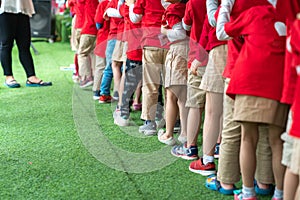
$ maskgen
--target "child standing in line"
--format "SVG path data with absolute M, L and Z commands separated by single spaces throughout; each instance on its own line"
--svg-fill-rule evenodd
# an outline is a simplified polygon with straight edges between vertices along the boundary
M 207 59 L 208 57 L 206 51 L 201 47 L 206 45 L 204 44 L 200 44 L 200 38 L 206 14 L 206 0 L 189 0 L 186 5 L 185 15 L 183 19 L 183 26 L 185 30 L 190 31 L 190 41 L 189 45 L 190 49 L 188 55 L 188 68 L 187 91 L 187 98 L 185 106 L 189 108 L 187 119 L 187 142 L 183 144 L 172 147 L 171 154 L 177 157 L 180 157 L 187 160 L 193 160 L 198 158 L 198 151 L 197 144 L 198 136 L 200 128 L 202 112 L 203 112 L 205 104 L 205 92 L 199 88 L 201 83 L 202 77 L 205 71 L 205 67 L 204 67 L 207 63 Z
M 122 66 L 126 61 L 126 53 L 127 45 L 124 39 L 123 33 L 124 31 L 124 18 L 120 13 L 120 9 L 124 4 L 125 0 L 119 0 L 116 2 L 115 0 L 115 5 L 111 4 L 109 5 L 112 7 L 108 7 L 105 13 L 106 16 L 107 14 L 107 17 L 114 18 L 119 18 L 120 20 L 118 27 L 116 39 L 116 43 L 112 55 L 112 65 L 113 77 L 114 83 L 113 96 L 112 96 L 114 100 L 118 101 L 119 96 L 121 96 L 119 89 L 120 82 L 122 74 L 121 70 Z
M 93 99 L 95 100 L 99 100 L 100 96 L 100 86 L 104 69 L 106 65 L 105 52 L 107 44 L 107 40 L 109 31 L 109 21 L 105 20 L 103 17 L 103 15 L 107 6 L 109 2 L 109 0 L 102 0 L 99 4 L 96 11 L 95 20 L 97 30 L 98 30 L 96 42 L 96 46 L 94 50 L 95 58 L 94 80 L 93 87 Z
M 205 116 L 203 128 L 203 157 L 193 163 L 191 163 L 190 168 L 191 171 L 206 176 L 210 175 L 215 173 L 214 152 L 217 141 L 222 130 L 223 116 L 222 118 L 223 110 L 223 103 L 224 81 L 222 74 L 226 64 L 227 54 L 227 41 L 219 41 L 216 37 L 216 29 L 208 24 L 208 17 L 205 24 L 205 26 L 207 31 L 208 43 L 205 50 L 209 51 L 209 58 L 207 66 L 201 82 L 200 88 L 207 92 L 206 93 Z
M 122 20 L 120 17 L 108 17 L 106 13 L 105 12 L 104 16 L 106 20 L 109 20 L 109 27 L 110 27 L 108 36 L 107 41 L 107 45 L 105 54 L 106 56 L 106 66 L 103 72 L 102 81 L 101 79 L 100 94 L 99 103 L 109 103 L 113 100 L 110 94 L 110 89 L 112 81 L 113 76 L 112 65 L 112 56 L 115 46 L 116 42 L 116 38 L 118 31 L 118 27 Z M 108 5 L 107 8 L 114 8 L 116 9 L 118 4 L 118 0 L 111 0 Z
M 163 143 L 171 146 L 176 144 L 176 140 L 173 136 L 173 132 L 177 116 L 179 111 L 180 115 L 181 129 L 180 138 L 186 138 L 186 122 L 187 118 L 188 110 L 185 106 L 187 95 L 187 90 L 186 86 L 187 78 L 187 72 L 188 46 L 188 42 L 186 32 L 183 28 L 182 23 L 182 19 L 184 15 L 185 11 L 186 5 L 185 3 L 174 3 L 168 5 L 163 16 L 162 24 L 161 29 L 161 33 L 166 36 L 170 42 L 170 47 L 167 55 L 165 64 L 166 68 L 165 80 L 166 96 L 167 101 L 166 104 L 166 110 L 165 114 L 166 124 L 166 131 L 163 129 L 159 130 L 158 135 L 158 140 Z M 168 3 L 168 0 L 164 1 Z M 185 139 L 183 143 L 186 141 Z
M 165 73 L 165 67 L 164 65 L 167 52 L 167 49 L 162 48 L 162 46 L 159 40 L 161 21 L 164 10 L 160 0 L 126 0 L 127 4 L 130 6 L 129 11 L 129 15 L 132 22 L 135 23 L 142 21 L 143 36 L 141 41 L 141 45 L 143 49 L 143 81 L 142 92 L 142 112 L 141 119 L 145 120 L 144 125 L 139 127 L 139 132 L 148 135 L 152 135 L 156 134 L 155 111 L 156 113 L 159 94 L 159 88 L 160 86 Z
M 296 20 L 296 16 L 298 12 L 300 12 L 300 1 L 283 1 L 285 2 L 278 2 L 277 5 L 278 8 L 282 8 L 283 12 L 286 12 L 287 34 L 287 45 L 285 56 L 285 65 L 284 82 L 284 86 L 283 93 L 281 101 L 287 103 L 291 105 L 295 102 L 296 103 L 295 97 L 295 93 L 297 81 L 297 75 L 296 66 L 300 64 L 299 60 L 300 50 L 297 44 L 299 37 L 299 25 L 300 19 Z M 290 108 L 286 131 L 281 137 L 284 142 L 283 147 L 282 163 L 286 168 L 285 176 L 284 181 L 284 199 L 294 199 L 298 183 L 299 185 L 299 179 L 298 175 L 292 172 L 291 168 L 293 149 L 294 139 L 291 135 L 291 126 L 293 122 L 292 114 L 294 114 Z M 279 4 L 283 3 L 283 5 Z M 299 84 L 299 78 L 298 81 Z
M 120 91 L 121 96 L 120 96 L 117 108 L 114 114 L 114 123 L 120 126 L 129 126 L 130 104 L 131 98 L 137 87 L 139 83 L 142 79 L 142 50 L 140 44 L 141 38 L 142 36 L 141 23 L 132 23 L 129 18 L 129 6 L 123 4 L 120 10 L 120 14 L 124 17 L 124 21 L 125 27 L 124 37 L 127 42 L 128 46 L 126 54 L 127 54 L 126 67 L 122 76 L 120 87 Z
M 280 138 L 286 123 L 287 107 L 279 102 L 281 97 L 282 89 L 284 62 L 285 36 L 286 32 L 285 25 L 280 21 L 280 17 L 273 6 L 259 6 L 251 8 L 244 12 L 234 21 L 225 24 L 225 32 L 231 37 L 243 36 L 245 41 L 235 65 L 227 91 L 227 94 L 235 98 L 234 111 L 234 120 L 241 123 L 241 138 L 240 161 L 243 184 L 243 188 L 241 192 L 235 194 L 235 199 L 257 199 L 254 188 L 254 177 L 256 165 L 256 149 L 258 138 L 258 127 L 264 125 L 269 127 L 269 140 L 272 152 L 272 161 L 276 187 L 274 194 L 273 199 L 282 199 L 283 195 L 283 179 L 285 168 L 281 165 L 282 147 L 282 142 Z
M 223 116 L 223 122 L 222 139 L 220 147 L 220 152 L 217 177 L 213 176 L 209 177 L 206 182 L 206 186 L 210 189 L 215 190 L 223 194 L 232 194 L 235 188 L 235 184 L 240 180 L 240 166 L 239 161 L 241 137 L 241 125 L 233 120 L 234 102 L 229 96 L 224 95 Z M 270 5 L 267 1 L 263 0 L 257 1 L 237 0 L 233 1 L 229 0 L 222 0 L 217 22 L 216 30 L 217 38 L 221 40 L 225 40 L 232 39 L 228 41 L 228 52 L 227 63 L 223 75 L 225 78 L 225 86 L 224 90 L 226 95 L 227 88 L 230 81 L 231 74 L 244 41 L 241 37 L 230 38 L 224 30 L 224 23 L 228 22 L 230 19 L 234 20 L 244 11 L 254 6 L 263 5 Z M 268 129 L 265 127 L 260 127 L 259 131 L 260 133 L 257 148 L 257 168 L 255 176 L 256 179 L 255 184 L 255 190 L 257 194 L 266 195 L 273 193 L 273 185 L 274 180 L 273 175 L 271 159 L 272 153 L 269 144 L 268 133 L 267 135 Z M 217 0 L 208 0 L 211 1 L 215 1 L 215 3 L 210 3 L 217 5 Z M 210 15 L 207 17 L 214 16 L 215 15 Z M 214 19 L 209 21 L 214 21 Z
M 96 25 L 94 19 L 96 12 L 97 7 L 99 2 L 97 1 L 99 0 L 86 0 L 85 7 L 85 18 L 83 26 L 81 32 L 80 40 L 78 50 L 78 63 L 80 79 L 80 86 L 81 88 L 85 88 L 92 85 L 93 84 L 93 80 L 94 58 L 93 51 L 95 47 L 95 44 L 97 32 Z

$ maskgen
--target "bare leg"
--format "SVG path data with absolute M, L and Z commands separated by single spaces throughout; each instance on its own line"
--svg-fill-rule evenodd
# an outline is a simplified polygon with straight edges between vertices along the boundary
M 121 79 L 122 72 L 121 74 L 121 69 L 123 62 L 113 61 L 112 62 L 113 77 L 114 79 L 114 88 L 117 89 L 115 90 L 119 92 L 119 88 Z M 120 98 L 120 95 L 119 96 Z
M 192 145 L 197 145 L 198 136 L 201 123 L 202 114 L 203 110 L 199 108 L 189 108 L 189 111 L 187 121 L 187 147 L 189 147 Z
M 295 174 L 291 172 L 292 171 L 288 168 L 287 168 L 285 173 L 284 184 L 284 199 L 287 200 L 293 200 L 295 196 L 297 191 L 297 187 L 299 183 L 299 179 L 298 175 Z M 297 199 L 296 197 L 295 200 Z
M 256 166 L 256 150 L 258 138 L 258 126 L 256 123 L 242 122 L 241 125 L 241 143 L 240 158 L 240 162 L 242 177 L 243 185 L 250 188 L 254 187 L 254 177 Z

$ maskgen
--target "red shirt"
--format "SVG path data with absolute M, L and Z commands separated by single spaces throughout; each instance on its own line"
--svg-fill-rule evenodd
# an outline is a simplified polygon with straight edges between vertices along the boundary
M 285 63 L 284 80 L 284 85 L 282 97 L 281 102 L 289 104 L 292 104 L 294 98 L 294 94 L 296 87 L 297 76 L 296 72 L 292 67 L 291 62 L 292 64 L 292 55 L 290 52 L 286 51 Z M 290 35 L 290 28 L 292 24 L 296 17 L 296 14 L 300 12 L 300 1 L 298 0 L 281 0 L 277 2 L 276 9 L 280 13 L 285 17 L 287 26 L 287 39 Z
M 165 10 L 161 4 L 161 0 L 137 0 L 134 5 L 133 12 L 136 14 L 143 15 L 142 21 L 142 25 L 143 35 L 141 43 L 142 47 L 147 46 L 159 47 L 160 49 L 161 45 L 158 36 L 161 32 L 160 31 L 162 16 Z
M 109 0 L 102 0 L 98 5 L 96 12 L 95 18 L 95 22 L 98 23 L 102 24 L 102 26 L 98 31 L 97 35 L 96 46 L 94 50 L 94 53 L 98 56 L 104 58 L 106 57 L 105 54 L 107 44 L 107 40 L 109 31 L 109 21 L 108 21 L 103 18 L 103 15 L 109 2 Z
M 201 44 L 205 44 L 205 46 L 202 46 L 206 49 L 205 50 L 209 51 L 218 46 L 222 45 L 227 44 L 227 41 L 221 41 L 217 39 L 216 32 L 216 28 L 211 26 L 208 21 L 208 17 L 206 15 L 206 18 L 204 22 L 203 28 L 201 36 L 200 41 Z
M 186 5 L 185 3 L 173 3 L 175 4 L 170 4 L 166 9 L 163 15 L 162 20 L 162 25 L 167 29 L 172 29 L 174 25 L 175 25 L 182 22 L 182 18 L 183 18 L 185 13 Z M 183 40 L 177 40 L 173 42 L 174 43 L 181 41 Z M 172 43 L 169 43 L 169 45 L 172 44 Z
M 190 44 L 189 42 L 190 50 L 188 56 L 188 68 L 190 68 L 191 64 L 194 59 L 196 59 L 200 61 L 203 61 L 207 59 L 207 54 L 204 50 L 203 46 L 199 43 L 205 18 L 206 16 L 206 0 L 189 0 L 186 5 L 185 16 L 184 14 L 183 22 L 187 25 L 191 26 L 190 35 Z
M 108 40 L 115 39 L 116 39 L 118 33 L 119 27 L 119 26 L 123 26 L 120 28 L 124 29 L 124 23 L 123 18 L 111 17 L 109 18 L 110 24 L 110 28 L 108 38 Z M 116 9 L 118 5 L 118 0 L 111 0 L 108 5 L 107 8 L 114 8 Z M 118 36 L 119 40 L 122 36 L 122 33 L 119 33 L 121 34 Z
M 94 20 L 96 12 L 97 7 L 99 2 L 97 1 L 99 0 L 86 0 L 85 13 L 85 19 L 84 24 L 82 28 L 81 34 L 97 35 L 97 31 L 95 22 Z
M 85 4 L 86 0 L 77 0 L 76 6 L 75 8 L 76 18 L 75 25 L 75 29 L 81 29 L 83 26 L 85 19 Z
M 293 122 L 292 127 L 290 133 L 290 135 L 300 138 L 300 90 L 300 75 L 298 75 L 298 79 L 296 85 L 295 97 L 292 108 L 293 118 Z M 293 57 L 292 66 L 297 67 L 295 66 L 300 66 L 300 43 L 299 45 L 300 37 L 300 20 L 296 20 L 293 25 L 291 29 L 291 44 L 293 53 Z M 295 71 L 295 67 L 291 69 Z
M 280 101 L 281 97 L 283 85 L 284 56 L 285 50 L 285 36 L 279 36 L 274 27 L 276 22 L 279 22 L 279 16 L 273 6 L 258 6 L 251 8 L 244 12 L 235 20 L 225 24 L 225 32 L 230 36 L 234 37 L 243 36 L 245 41 L 233 69 L 230 83 L 226 93 L 233 97 L 237 94 L 256 96 L 267 98 Z
M 125 40 L 128 41 L 128 48 L 126 53 L 128 59 L 136 61 L 142 61 L 142 55 L 141 40 L 142 36 L 141 23 L 132 23 L 130 19 L 129 18 L 129 7 L 126 5 L 125 5 L 121 7 L 120 12 L 124 19 L 125 28 L 124 37 Z
M 227 63 L 224 70 L 223 76 L 227 78 L 230 78 L 236 59 L 237 58 L 240 51 L 243 43 L 243 39 L 239 38 L 233 38 L 232 40 L 228 41 L 228 54 Z M 270 3 L 266 0 L 250 0 L 252 1 L 246 0 L 235 0 L 235 1 L 234 5 L 230 14 L 231 18 L 231 20 L 235 20 L 242 12 L 252 7 L 262 5 L 270 5 Z

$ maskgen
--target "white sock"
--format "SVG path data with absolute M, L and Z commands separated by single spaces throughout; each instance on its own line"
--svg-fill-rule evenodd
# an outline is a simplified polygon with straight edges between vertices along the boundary
M 276 187 L 275 186 L 274 196 L 272 197 L 276 198 L 281 199 L 283 198 L 283 190 L 276 189 L 278 188 Z
M 211 156 L 204 154 L 203 159 L 203 164 L 206 165 L 207 163 L 214 162 L 214 156 Z
M 256 195 L 254 187 L 247 187 L 243 185 L 242 189 L 243 197 L 244 198 L 250 198 L 256 196 Z

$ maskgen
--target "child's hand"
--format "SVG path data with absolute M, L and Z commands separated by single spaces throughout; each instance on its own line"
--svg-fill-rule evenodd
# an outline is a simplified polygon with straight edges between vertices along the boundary
M 135 3 L 135 0 L 125 0 L 127 6 L 129 6 Z
M 109 20 L 109 18 L 107 14 L 107 11 L 105 11 L 103 15 L 103 19 L 108 20 Z
M 202 63 L 196 59 L 195 58 L 191 64 L 191 67 L 190 67 L 192 71 L 192 74 L 197 76 L 198 75 L 197 70 L 198 72 L 198 67 L 201 67 Z
M 161 32 L 162 34 L 167 35 L 167 30 L 162 24 L 161 28 Z

